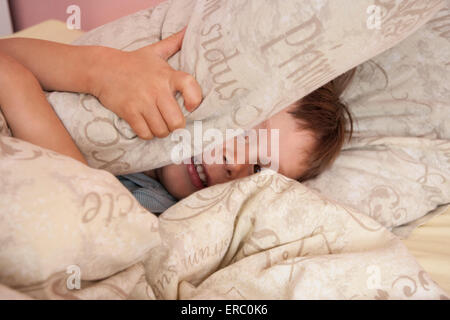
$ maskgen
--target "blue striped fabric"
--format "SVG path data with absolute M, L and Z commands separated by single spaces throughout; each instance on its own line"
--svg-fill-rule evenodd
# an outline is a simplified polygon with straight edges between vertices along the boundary
M 135 173 L 137 174 L 132 174 L 117 176 L 119 180 L 133 195 L 142 206 L 153 213 L 161 213 L 176 203 L 177 201 L 164 187 L 161 183 L 142 173 Z

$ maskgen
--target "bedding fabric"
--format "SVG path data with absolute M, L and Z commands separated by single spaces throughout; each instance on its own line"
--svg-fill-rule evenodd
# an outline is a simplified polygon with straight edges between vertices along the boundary
M 417 263 L 398 238 L 370 217 L 327 199 L 297 182 L 270 170 L 242 179 L 204 189 L 179 202 L 164 212 L 158 219 L 151 213 L 144 210 L 124 187 L 107 172 L 90 168 L 72 159 L 10 137 L 0 136 L 0 173 L 2 177 L 0 205 L 2 212 L 0 223 L 0 297 L 9 298 L 68 299 L 347 299 L 445 299 L 450 298 Z
M 188 115 L 180 97 L 178 100 L 186 116 L 187 128 L 194 137 L 193 122 L 202 119 L 203 132 L 210 128 L 219 129 L 225 137 L 225 129 L 251 128 L 337 76 L 390 48 L 414 32 L 435 14 L 445 3 L 441 0 L 414 1 L 396 0 L 387 1 L 372 0 L 314 1 L 254 0 L 248 1 L 232 0 L 226 1 L 208 0 L 173 0 L 165 2 L 153 9 L 141 11 L 83 35 L 75 44 L 89 45 L 94 44 L 108 46 L 124 50 L 134 50 L 164 38 L 188 25 L 182 50 L 169 60 L 172 66 L 194 75 L 203 89 L 204 97 L 202 104 L 193 112 Z M 138 139 L 127 124 L 105 108 L 91 95 L 55 92 L 48 95 L 50 102 L 92 167 L 104 169 L 114 174 L 122 174 L 140 172 L 170 164 L 171 150 L 180 143 L 171 137 L 146 141 Z M 374 5 L 381 9 L 379 28 L 370 27 L 368 8 Z M 205 148 L 222 141 L 202 141 Z M 198 154 L 203 150 L 195 150 L 192 142 L 193 153 Z
M 0 136 L 0 213 L 0 283 L 9 286 L 27 286 L 46 279 L 54 273 L 75 265 L 83 271 L 83 278 L 92 280 L 107 277 L 141 260 L 143 255 L 154 246 L 160 245 L 157 217 L 145 210 L 114 176 L 103 170 L 94 170 L 77 161 L 59 154 L 10 137 Z
M 355 135 L 351 142 L 346 145 L 332 168 L 314 180 L 308 181 L 304 184 L 331 198 L 356 208 L 369 215 L 387 227 L 392 229 L 420 218 L 440 205 L 450 203 L 450 21 L 450 1 L 446 6 L 435 15 L 425 26 L 396 46 L 373 58 L 358 67 L 354 80 L 343 97 L 349 106 L 355 120 Z M 405 237 L 409 234 L 402 232 Z
M 448 132 L 449 71 L 450 51 L 447 32 L 443 28 L 449 12 L 441 11 L 437 22 L 421 29 L 401 43 L 397 44 L 430 19 L 443 5 L 444 1 L 272 1 L 216 1 L 174 0 L 165 2 L 153 9 L 139 12 L 85 34 L 76 44 L 98 44 L 126 50 L 133 50 L 164 38 L 188 24 L 182 51 L 169 61 L 172 65 L 194 75 L 203 88 L 204 100 L 198 109 L 189 114 L 182 108 L 187 120 L 187 128 L 194 138 L 193 121 L 202 120 L 202 132 L 214 127 L 224 133 L 226 128 L 250 128 L 345 71 L 369 59 L 358 68 L 356 78 L 345 97 L 356 121 L 356 137 L 346 148 L 332 169 L 307 185 L 329 197 L 357 208 L 391 229 L 421 217 L 439 205 L 450 202 L 450 170 L 448 166 Z M 181 142 L 170 137 L 145 141 L 137 138 L 125 122 L 106 109 L 91 95 L 53 92 L 48 98 L 91 166 L 119 174 L 140 172 L 170 163 L 171 150 Z M 380 28 L 370 28 L 368 9 L 373 4 L 381 10 Z M 203 141 L 203 147 L 212 146 L 214 142 Z M 192 143 L 193 154 L 199 152 Z M 376 55 L 394 46 L 390 51 Z

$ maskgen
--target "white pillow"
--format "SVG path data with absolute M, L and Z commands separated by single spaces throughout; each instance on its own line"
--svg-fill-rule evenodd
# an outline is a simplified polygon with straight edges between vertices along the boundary
M 358 67 L 354 80 L 344 96 L 356 120 L 356 129 L 355 138 L 348 144 L 331 169 L 314 180 L 306 182 L 306 186 L 318 190 L 327 197 L 355 207 L 390 228 L 404 224 L 421 217 L 438 206 L 450 202 L 450 40 L 447 27 L 450 22 L 450 6 L 447 6 L 421 29 L 398 45 Z
M 164 3 L 153 9 L 145 10 L 89 32 L 75 43 L 104 45 L 126 50 L 133 50 L 152 43 L 177 31 L 189 23 L 181 53 L 174 56 L 170 61 L 173 66 L 194 75 L 203 89 L 204 99 L 200 107 L 190 114 L 183 107 L 183 111 L 187 118 L 187 128 L 193 137 L 193 120 L 202 120 L 203 131 L 212 128 L 220 129 L 225 137 L 225 129 L 242 128 L 248 129 L 344 72 L 395 45 L 425 23 L 443 4 L 443 0 L 413 1 L 393 1 L 388 4 L 373 0 L 311 1 L 258 0 L 242 1 L 176 0 Z M 104 109 L 96 99 L 88 95 L 56 92 L 49 94 L 48 98 L 91 166 L 119 174 L 142 171 L 170 164 L 171 149 L 179 143 L 168 138 L 144 141 L 137 138 L 128 125 L 108 110 Z M 205 148 L 222 141 L 204 141 Z M 374 16 L 373 5 L 380 9 L 380 14 Z M 196 155 L 203 150 L 195 150 Z

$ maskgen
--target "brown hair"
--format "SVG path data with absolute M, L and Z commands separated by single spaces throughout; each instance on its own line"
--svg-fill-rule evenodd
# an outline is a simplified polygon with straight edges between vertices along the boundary
M 298 120 L 299 129 L 311 130 L 316 139 L 316 143 L 315 147 L 310 154 L 308 168 L 298 180 L 301 182 L 315 177 L 321 173 L 331 165 L 340 153 L 347 133 L 349 141 L 353 132 L 353 120 L 350 112 L 346 105 L 341 101 L 340 97 L 354 76 L 356 67 L 338 77 L 294 103 L 294 110 L 289 112 Z M 350 131 L 346 131 L 348 125 Z

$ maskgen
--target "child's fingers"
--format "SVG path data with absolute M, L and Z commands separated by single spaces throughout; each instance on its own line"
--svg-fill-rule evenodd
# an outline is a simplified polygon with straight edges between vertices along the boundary
M 127 121 L 127 122 L 131 127 L 137 136 L 141 138 L 142 139 L 149 140 L 153 138 L 154 136 L 149 127 L 147 124 L 146 120 L 144 118 L 140 113 L 136 112 L 128 112 L 127 114 L 123 116 L 123 119 Z
M 190 74 L 184 72 L 178 71 L 174 77 L 174 90 L 181 92 L 183 96 L 186 109 L 190 112 L 194 111 L 200 104 L 202 100 L 202 90 L 200 86 L 193 76 L 189 75 Z
M 143 112 L 143 116 L 145 120 L 153 135 L 160 138 L 163 138 L 169 135 L 169 130 L 159 110 L 156 106 L 152 107 L 149 107 L 145 108 Z
M 162 94 L 158 97 L 157 102 L 158 108 L 168 127 L 171 133 L 172 132 L 177 129 L 185 127 L 185 119 L 183 114 L 177 102 L 171 93 L 167 92 L 166 94 Z
M 186 30 L 186 26 L 185 28 L 178 32 L 164 39 L 153 45 L 153 48 L 158 55 L 165 60 L 169 59 L 169 58 L 181 49 L 182 44 L 185 32 Z

